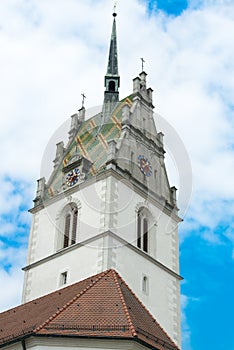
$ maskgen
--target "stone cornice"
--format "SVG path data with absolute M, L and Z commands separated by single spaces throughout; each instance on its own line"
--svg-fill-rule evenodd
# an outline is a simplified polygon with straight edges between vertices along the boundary
M 111 231 L 107 231 L 105 232 L 97 235 L 82 242 L 77 243 L 66 248 L 60 250 L 48 256 L 37 261 L 22 268 L 23 271 L 27 271 L 35 267 L 45 263 L 51 260 L 61 256 L 67 253 L 67 252 L 75 250 L 87 245 L 100 239 L 101 238 L 109 236 L 115 239 L 121 243 L 121 246 L 126 246 L 149 261 L 150 261 L 155 265 L 161 268 L 168 273 L 179 280 L 180 280 L 184 279 L 178 274 L 145 252 L 128 242 Z M 109 247 L 104 247 L 104 249 L 109 249 Z
M 177 209 L 175 213 L 175 209 L 168 203 L 164 197 L 158 195 L 131 175 L 129 172 L 122 169 L 116 165 L 113 166 L 116 169 L 110 168 L 83 182 L 58 194 L 54 197 L 45 201 L 41 204 L 29 210 L 29 212 L 33 214 L 65 197 L 68 197 L 76 193 L 86 187 L 98 181 L 100 181 L 110 176 L 114 176 L 118 180 L 122 180 L 124 177 L 124 185 L 129 186 L 128 180 L 129 181 L 135 192 L 142 196 L 143 198 L 147 199 L 154 205 L 159 209 L 166 214 L 170 216 L 178 223 L 183 220 L 177 215 Z

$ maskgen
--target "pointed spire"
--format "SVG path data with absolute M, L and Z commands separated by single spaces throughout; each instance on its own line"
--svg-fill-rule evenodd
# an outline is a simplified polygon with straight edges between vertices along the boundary
M 113 18 L 114 16 L 113 21 L 111 37 L 110 43 L 109 54 L 108 64 L 107 68 L 107 72 L 105 76 L 105 87 L 106 87 L 104 99 L 104 103 L 108 103 L 109 102 L 111 104 L 115 103 L 119 101 L 119 94 L 118 89 L 120 85 L 120 79 L 118 71 L 118 64 L 117 43 L 116 22 L 116 17 L 117 15 L 114 9 Z
M 110 44 L 109 55 L 108 65 L 107 70 L 107 74 L 105 75 L 114 76 L 118 76 L 118 64 L 117 45 L 117 41 L 116 26 L 116 22 L 115 18 L 117 15 L 114 11 L 113 15 L 114 19 L 113 20 L 112 31 Z

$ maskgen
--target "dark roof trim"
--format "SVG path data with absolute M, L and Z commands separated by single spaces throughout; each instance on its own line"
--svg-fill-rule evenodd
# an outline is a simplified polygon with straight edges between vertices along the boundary
M 183 280 L 183 277 L 178 274 L 163 264 L 146 253 L 142 250 L 133 245 L 117 235 L 111 231 L 106 231 L 86 240 L 85 241 L 74 244 L 66 248 L 60 250 L 51 255 L 44 258 L 22 268 L 23 272 L 29 270 L 34 267 L 42 264 L 61 255 L 66 254 L 67 251 L 76 249 L 100 238 L 106 236 L 111 236 L 122 243 L 123 245 L 127 246 L 131 249 L 143 256 L 154 264 L 158 266 L 179 280 Z
M 21 336 L 0 344 L 0 348 L 2 348 L 18 342 L 24 342 L 25 344 L 25 340 L 32 337 L 43 338 L 68 338 L 73 339 L 71 338 L 93 339 L 93 340 L 97 339 L 106 340 L 133 341 L 141 344 L 150 349 L 155 350 L 159 350 L 159 348 L 153 346 L 142 340 L 137 337 L 131 337 L 109 336 L 95 336 L 77 335 L 73 335 L 63 334 L 65 335 L 58 334 L 37 334 L 32 331 L 29 334 Z M 160 345 L 165 347 L 165 350 L 177 350 L 178 348 L 172 346 L 160 340 L 157 341 Z

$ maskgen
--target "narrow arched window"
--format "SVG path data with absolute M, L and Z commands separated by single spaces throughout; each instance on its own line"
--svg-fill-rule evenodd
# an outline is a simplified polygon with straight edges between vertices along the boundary
M 148 285 L 149 285 L 147 276 L 144 275 L 142 281 L 142 291 L 147 294 L 148 294 L 148 288 L 149 290 Z
M 108 90 L 111 92 L 115 92 L 115 82 L 114 81 L 110 81 L 109 83 Z
M 60 222 L 60 228 L 59 232 L 62 233 L 62 237 L 58 239 L 58 249 L 65 248 L 76 243 L 77 241 L 77 233 L 78 215 L 78 211 L 77 207 L 75 203 L 74 203 L 67 205 L 64 209 L 61 215 Z
M 149 230 L 150 224 L 149 226 L 150 220 L 150 213 L 147 209 L 143 208 L 139 210 L 137 214 L 137 247 L 148 253 L 149 251 Z
M 137 218 L 137 247 L 140 248 L 141 248 L 141 220 L 140 213 L 138 213 Z
M 72 230 L 71 244 L 75 244 L 76 242 L 77 227 L 78 211 L 79 210 L 75 209 L 73 215 Z
M 143 250 L 146 252 L 148 252 L 148 222 L 146 218 L 144 218 L 143 221 Z
M 65 217 L 64 235 L 64 240 L 63 245 L 64 249 L 66 247 L 68 247 L 69 243 L 70 226 L 71 222 L 71 215 L 69 214 L 68 213 Z

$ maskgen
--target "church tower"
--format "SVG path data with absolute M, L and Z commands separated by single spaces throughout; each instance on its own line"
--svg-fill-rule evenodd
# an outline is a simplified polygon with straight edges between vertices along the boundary
M 153 90 L 147 86 L 147 75 L 143 69 L 133 81 L 133 90 L 128 97 L 119 100 L 120 77 L 118 70 L 116 23 L 116 12 L 114 14 L 107 70 L 105 77 L 104 103 L 101 111 L 87 120 L 85 107 L 80 108 L 79 113 L 71 116 L 71 124 L 68 143 L 64 145 L 63 141 L 57 144 L 54 168 L 49 179 L 42 178 L 38 180 L 38 186 L 34 206 L 30 211 L 33 215 L 29 242 L 27 266 L 24 267 L 25 277 L 23 295 L 23 303 L 27 302 L 75 283 L 96 274 L 112 269 L 118 272 L 145 306 L 178 346 L 180 342 L 180 285 L 178 243 L 178 224 L 181 220 L 178 215 L 175 187 L 170 187 L 164 161 L 165 152 L 163 142 L 163 134 L 157 131 L 153 114 L 154 107 L 152 97 Z

